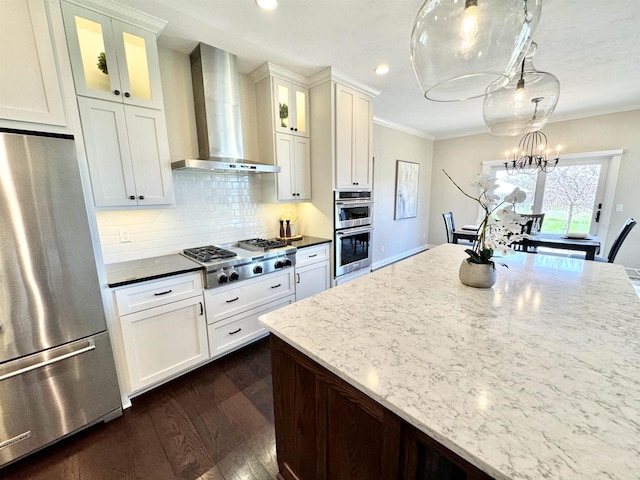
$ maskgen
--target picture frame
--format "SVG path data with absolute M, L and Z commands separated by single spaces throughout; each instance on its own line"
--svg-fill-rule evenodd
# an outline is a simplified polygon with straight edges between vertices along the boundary
M 394 220 L 413 218 L 417 217 L 418 192 L 419 184 L 419 176 L 420 164 L 418 163 L 401 160 L 396 160 L 396 179 L 395 202 L 395 215 Z

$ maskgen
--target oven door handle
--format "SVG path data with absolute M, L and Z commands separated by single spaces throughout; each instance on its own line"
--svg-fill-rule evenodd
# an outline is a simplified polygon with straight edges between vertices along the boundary
M 348 229 L 337 231 L 336 230 L 336 235 L 351 235 L 355 234 L 371 232 L 373 231 L 373 227 L 369 226 L 368 226 L 364 228 L 352 229 Z
M 352 206 L 367 205 L 371 205 L 375 202 L 373 201 L 352 201 L 354 202 L 348 201 L 340 201 L 342 202 L 337 202 L 334 204 L 341 206 L 345 206 L 349 207 Z

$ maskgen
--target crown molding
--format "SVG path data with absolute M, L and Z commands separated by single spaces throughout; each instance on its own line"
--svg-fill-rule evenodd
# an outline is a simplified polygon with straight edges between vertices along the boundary
M 249 79 L 254 83 L 258 83 L 266 77 L 273 76 L 308 88 L 309 79 L 304 76 L 285 69 L 270 62 L 267 62 L 257 68 L 248 75 Z
M 63 0 L 69 3 L 92 10 L 123 22 L 129 23 L 152 32 L 157 36 L 159 35 L 168 23 L 166 20 L 150 15 L 113 0 Z
M 405 133 L 432 141 L 435 141 L 435 137 L 423 131 L 410 127 L 394 122 L 375 116 L 374 115 L 373 122 L 376 124 L 399 131 Z
M 382 92 L 379 90 L 371 87 L 349 75 L 332 67 L 329 67 L 308 78 L 309 80 L 309 88 L 312 88 L 328 81 L 333 81 L 350 87 L 372 97 L 376 97 Z

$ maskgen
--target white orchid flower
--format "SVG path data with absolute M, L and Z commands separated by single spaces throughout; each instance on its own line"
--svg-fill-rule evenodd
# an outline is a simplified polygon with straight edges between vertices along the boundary
M 501 201 L 499 196 L 495 192 L 498 187 L 496 179 L 486 174 L 479 174 L 472 186 L 481 190 L 477 197 L 470 195 L 460 188 L 457 183 L 445 172 L 445 174 L 464 195 L 480 204 L 485 213 L 477 221 L 481 225 L 477 241 L 470 256 L 481 263 L 492 263 L 491 259 L 493 252 L 498 250 L 504 255 L 515 252 L 509 247 L 512 243 L 521 241 L 531 236 L 521 233 L 526 222 L 515 210 L 515 204 L 524 202 L 526 198 L 526 192 L 517 187 Z
M 515 197 L 515 203 L 523 203 L 526 199 L 526 192 L 522 190 L 519 190 Z

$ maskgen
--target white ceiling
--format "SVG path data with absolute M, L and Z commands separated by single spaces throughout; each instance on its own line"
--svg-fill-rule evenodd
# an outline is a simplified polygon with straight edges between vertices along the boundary
M 424 0 L 280 0 L 277 10 L 269 12 L 259 9 L 253 0 L 118 0 L 122 3 L 169 21 L 159 40 L 160 45 L 189 53 L 199 40 L 238 55 L 240 73 L 249 73 L 267 60 L 303 75 L 311 75 L 328 66 L 332 66 L 382 91 L 374 103 L 374 115 L 379 118 L 418 130 L 435 139 L 447 138 L 486 131 L 482 118 L 482 99 L 451 103 L 437 103 L 424 100 L 411 66 L 409 43 L 413 22 Z M 544 0 L 541 19 L 534 36 L 538 49 L 534 62 L 537 69 L 554 73 L 560 79 L 561 95 L 552 121 L 640 108 L 640 0 Z M 374 66 L 387 63 L 392 71 L 383 78 L 373 74 Z

